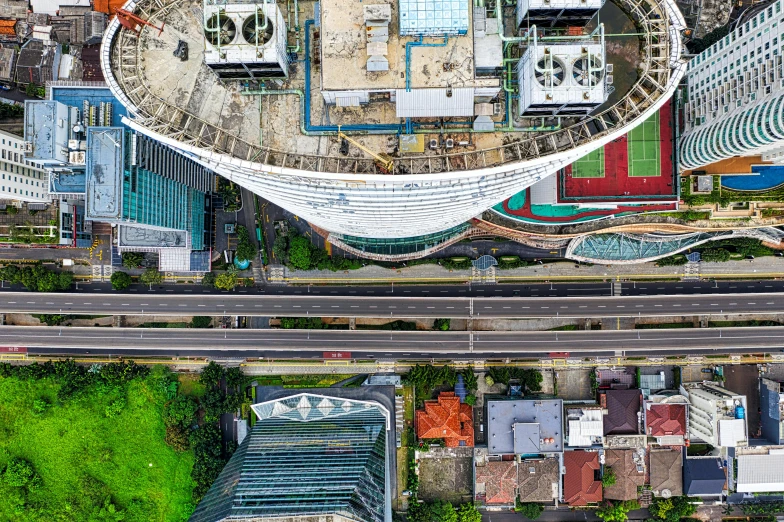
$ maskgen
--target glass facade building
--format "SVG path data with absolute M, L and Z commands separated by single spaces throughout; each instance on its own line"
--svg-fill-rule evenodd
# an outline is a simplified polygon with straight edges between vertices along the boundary
M 309 394 L 301 394 L 252 406 L 258 420 L 191 517 L 190 522 L 208 522 L 249 519 L 258 520 L 295 517 L 338 515 L 355 522 L 386 522 L 388 513 L 385 495 L 388 481 L 387 452 L 387 434 L 391 423 L 389 411 L 378 403 Z
M 734 156 L 762 155 L 764 160 L 779 161 L 784 155 L 784 16 L 782 12 L 783 0 L 777 0 L 691 60 L 687 72 L 687 91 L 684 115 L 685 130 L 679 145 L 681 166 L 686 169 L 693 169 Z

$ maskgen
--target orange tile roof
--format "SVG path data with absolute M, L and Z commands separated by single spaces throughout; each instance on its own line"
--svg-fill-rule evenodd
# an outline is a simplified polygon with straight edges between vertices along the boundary
M 470 447 L 474 447 L 473 411 L 470 405 L 460 403 L 460 399 L 452 392 L 442 392 L 436 400 L 425 401 L 423 410 L 416 410 L 416 419 L 417 435 L 419 439 L 444 439 L 446 447 L 456 447 L 462 445 Z
M 4 20 L 0 20 L 0 35 L 16 36 L 15 30 L 16 20 L 8 20 L 2 19 Z
M 598 452 L 579 451 L 568 451 L 564 453 L 564 464 L 565 468 L 564 483 L 564 501 L 572 506 L 582 506 L 592 503 L 600 502 L 603 497 L 601 480 L 596 480 L 594 471 L 600 468 L 599 463 Z

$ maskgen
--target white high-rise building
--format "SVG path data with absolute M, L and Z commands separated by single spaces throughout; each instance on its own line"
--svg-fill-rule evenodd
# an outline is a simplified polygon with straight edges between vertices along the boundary
M 691 60 L 687 70 L 688 95 L 685 107 L 685 131 L 680 141 L 680 164 L 685 169 L 693 169 L 733 156 L 761 155 L 765 161 L 781 161 L 784 157 L 784 65 L 782 61 L 784 50 L 784 13 L 782 7 L 783 0 L 778 0 Z
M 153 2 L 140 0 L 125 4 L 164 31 L 142 26 L 138 36 L 114 19 L 109 25 L 102 45 L 102 67 L 108 86 L 128 110 L 127 125 L 188 155 L 209 168 L 330 233 L 330 241 L 350 251 L 379 256 L 398 253 L 399 244 L 417 242 L 420 254 L 451 237 L 471 218 L 592 151 L 623 135 L 655 112 L 670 98 L 685 72 L 681 36 L 683 18 L 672 0 L 615 0 L 637 22 L 643 51 L 635 62 L 640 77 L 610 97 L 611 68 L 596 60 L 604 51 L 593 51 L 600 29 L 569 40 L 576 48 L 559 80 L 577 90 L 586 82 L 601 82 L 600 98 L 580 93 L 579 103 L 590 103 L 590 109 L 561 116 L 558 108 L 532 116 L 517 112 L 515 89 L 535 88 L 522 79 L 513 81 L 500 67 L 478 70 L 488 54 L 501 56 L 511 40 L 525 47 L 537 30 L 504 29 L 497 12 L 482 7 L 474 12 L 470 0 L 434 4 L 441 11 L 430 25 L 426 12 L 417 13 L 417 32 L 409 33 L 412 20 L 402 20 L 397 0 L 372 0 L 363 3 L 323 0 L 311 19 L 295 21 L 302 29 L 289 36 L 289 49 L 302 62 L 284 79 L 256 81 L 251 89 L 241 82 L 220 81 L 203 56 L 205 36 L 199 0 Z M 239 29 L 226 22 L 224 39 L 227 46 L 240 41 Z M 174 60 L 171 53 L 184 42 L 189 48 L 187 61 Z M 279 20 L 265 45 L 276 43 L 274 31 L 288 30 Z M 557 49 L 558 35 L 542 39 Z M 348 139 L 337 138 L 338 131 L 348 134 Z
M 686 383 L 681 386 L 680 393 L 689 399 L 689 436 L 692 441 L 701 441 L 713 446 L 734 447 L 748 445 L 748 431 L 746 419 L 747 402 L 746 396 L 737 394 L 716 385 L 708 383 Z
M 48 202 L 47 182 L 48 178 L 45 171 L 25 161 L 24 156 L 24 138 L 0 130 L 0 199 L 30 202 Z

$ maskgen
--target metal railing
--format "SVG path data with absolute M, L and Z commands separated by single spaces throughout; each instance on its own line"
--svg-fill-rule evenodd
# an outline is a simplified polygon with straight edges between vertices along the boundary
M 622 7 L 644 33 L 639 79 L 617 103 L 600 113 L 553 132 L 527 134 L 518 139 L 499 147 L 431 156 L 394 159 L 393 174 L 417 174 L 472 170 L 524 162 L 568 151 L 614 134 L 619 134 L 631 122 L 648 116 L 662 104 L 680 80 L 685 71 L 686 63 L 680 56 L 680 31 L 684 22 L 674 3 L 667 0 L 621 0 Z M 144 81 L 139 35 L 122 28 L 115 19 L 108 28 L 102 50 L 102 65 L 110 87 L 134 115 L 135 122 L 152 131 L 194 147 L 270 166 L 314 172 L 362 174 L 382 174 L 373 159 L 310 155 L 258 146 L 169 103 L 152 93 Z M 143 0 L 126 4 L 126 9 L 133 9 L 152 22 L 165 19 L 167 13 L 179 7 L 185 0 Z

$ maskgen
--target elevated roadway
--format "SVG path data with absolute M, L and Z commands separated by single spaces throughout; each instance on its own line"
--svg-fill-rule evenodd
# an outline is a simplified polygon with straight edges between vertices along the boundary
M 777 352 L 784 348 L 784 327 L 760 327 L 750 328 L 537 332 L 428 332 L 309 330 L 230 330 L 45 327 L 0 327 L 0 345 L 8 347 L 25 347 L 30 354 L 158 355 L 165 356 L 304 358 L 321 358 L 325 351 L 351 352 L 351 358 L 402 359 L 450 359 L 536 357 L 556 353 L 579 357 L 599 356 L 695 354 L 757 352 Z
M 402 318 L 512 318 L 658 317 L 691 315 L 728 314 L 763 314 L 784 313 L 784 293 L 631 296 L 532 298 L 504 297 L 471 298 L 467 297 L 378 297 L 313 295 L 307 294 L 284 296 L 221 294 L 101 294 L 50 294 L 3 292 L 0 296 L 0 313 L 140 315 L 166 315 L 295 316 Z

